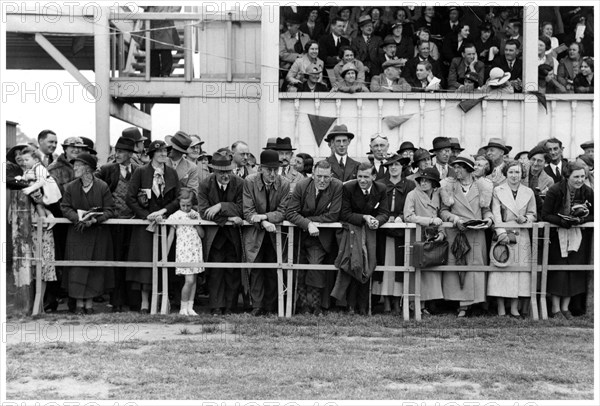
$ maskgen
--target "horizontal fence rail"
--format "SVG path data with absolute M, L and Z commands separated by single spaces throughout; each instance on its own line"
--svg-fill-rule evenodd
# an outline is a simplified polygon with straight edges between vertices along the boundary
M 152 298 L 150 314 L 158 314 L 158 300 L 161 295 L 160 314 L 169 314 L 168 287 L 168 267 L 194 267 L 203 266 L 208 268 L 277 269 L 278 281 L 278 317 L 292 317 L 294 305 L 293 300 L 294 270 L 311 270 L 334 271 L 338 269 L 332 264 L 302 264 L 294 263 L 294 224 L 287 221 L 277 225 L 276 242 L 277 263 L 251 263 L 247 262 L 227 263 L 217 263 L 204 261 L 200 263 L 189 263 L 168 261 L 167 233 L 170 226 L 185 225 L 217 226 L 215 222 L 203 220 L 164 220 L 159 223 L 153 238 L 153 260 L 149 262 L 105 261 L 76 261 L 62 260 L 48 261 L 42 258 L 42 236 L 44 224 L 72 224 L 67 218 L 39 218 L 37 222 L 37 244 L 35 248 L 35 258 L 36 270 L 36 291 L 32 315 L 38 315 L 43 309 L 43 299 L 41 295 L 42 260 L 51 265 L 60 266 L 117 267 L 136 267 L 152 268 Z M 535 320 L 548 318 L 546 306 L 546 290 L 548 271 L 558 270 L 579 271 L 594 271 L 593 259 L 588 265 L 548 265 L 550 229 L 559 227 L 547 222 L 537 222 L 524 224 L 510 223 L 496 223 L 495 227 L 532 230 L 530 255 L 526 265 L 500 268 L 493 265 L 476 265 L 477 272 L 529 272 L 531 276 L 531 316 Z M 413 242 L 421 240 L 421 226 L 413 223 L 386 223 L 379 229 L 406 229 L 404 246 L 409 248 L 404 250 L 404 265 L 377 265 L 375 272 L 403 272 L 403 318 L 407 321 L 410 317 L 408 299 L 414 299 L 416 309 L 420 309 L 421 299 L 421 271 L 474 271 L 474 265 L 448 265 L 425 268 L 410 266 Z M 148 226 L 151 221 L 135 219 L 110 219 L 101 224 L 106 225 Z M 339 222 L 333 223 L 313 223 L 319 228 L 343 229 L 343 224 Z M 283 233 L 287 235 L 287 261 L 283 262 L 284 248 Z M 409 292 L 409 279 L 411 273 L 415 275 L 414 292 Z M 162 292 L 158 292 L 159 269 L 161 270 Z M 594 228 L 593 222 L 576 226 L 580 228 Z M 454 228 L 453 223 L 446 222 L 441 225 L 442 228 Z M 539 260 L 538 248 L 541 241 L 543 249 L 541 261 Z M 414 311 L 415 319 L 421 320 L 420 311 Z M 255 226 L 245 220 L 242 226 Z M 159 237 L 161 241 L 161 252 L 159 257 Z M 284 269 L 286 272 L 286 283 L 284 284 Z M 541 277 L 538 290 L 538 273 Z M 287 226 L 287 233 L 281 230 Z M 369 315 L 371 312 L 371 305 L 369 301 Z M 233 226 L 230 222 L 226 226 Z

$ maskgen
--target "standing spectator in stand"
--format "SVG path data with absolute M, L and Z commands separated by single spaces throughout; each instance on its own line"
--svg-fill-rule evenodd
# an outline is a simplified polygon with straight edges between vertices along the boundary
M 308 10 L 308 14 L 307 21 L 301 24 L 299 28 L 300 32 L 306 33 L 310 38 L 311 40 L 318 41 L 321 36 L 325 34 L 325 27 L 319 18 L 319 7 L 310 7 Z
M 359 162 L 354 160 L 348 156 L 348 148 L 351 141 L 354 137 L 354 134 L 349 132 L 346 125 L 343 124 L 334 126 L 332 130 L 326 135 L 325 140 L 329 145 L 333 153 L 325 160 L 330 164 L 332 176 L 340 181 L 345 182 L 349 180 L 356 179 L 356 175 Z
M 483 83 L 485 71 L 485 64 L 477 59 L 477 54 L 476 47 L 471 43 L 464 43 L 462 51 L 462 57 L 453 58 L 450 64 L 448 79 L 448 90 L 457 90 L 464 82 L 466 74 L 470 72 L 476 74 L 478 78 L 478 83 Z
M 181 43 L 177 29 L 173 21 L 166 19 L 161 20 L 151 20 L 150 29 L 151 42 L 150 53 L 150 64 L 151 76 L 156 77 L 169 77 L 173 69 L 173 61 L 172 50 L 180 47 Z M 182 6 L 147 6 L 145 12 L 153 13 L 179 13 Z M 142 39 L 143 48 L 145 45 L 145 39 Z
M 583 166 L 570 162 L 564 166 L 563 179 L 548 190 L 542 209 L 542 219 L 560 227 L 551 229 L 550 236 L 550 245 L 548 263 L 554 265 L 564 265 L 589 264 L 591 260 L 590 243 L 592 239 L 589 232 L 572 226 L 594 221 L 594 191 L 584 184 L 585 178 L 585 170 Z M 586 292 L 586 272 L 559 271 L 548 271 L 547 292 L 551 295 L 551 317 L 571 319 L 572 315 L 569 306 L 572 297 Z
M 288 30 L 280 35 L 279 44 L 279 52 L 280 68 L 282 71 L 284 78 L 287 71 L 298 58 L 302 56 L 305 46 L 310 39 L 310 37 L 299 29 L 301 22 L 298 16 L 290 16 L 286 22 Z
M 550 162 L 548 164 L 543 170 L 554 180 L 554 183 L 559 183 L 563 178 L 563 172 L 568 160 L 563 158 L 563 150 L 562 142 L 555 138 L 553 138 L 546 141 L 544 145 L 548 153 Z
M 403 223 L 405 220 L 403 211 L 405 206 L 405 200 L 409 192 L 415 188 L 415 183 L 403 177 L 403 166 L 408 163 L 409 158 L 404 158 L 399 155 L 394 155 L 383 164 L 388 167 L 389 177 L 381 181 L 386 187 L 387 198 L 389 205 L 390 216 L 388 221 L 394 223 Z M 384 313 L 389 313 L 393 309 L 395 313 L 400 314 L 400 302 L 403 295 L 403 272 L 376 272 L 373 274 L 372 295 L 382 295 L 384 302 Z M 388 265 L 404 265 L 405 241 L 405 229 L 383 229 L 377 233 L 377 256 L 379 264 Z
M 356 68 L 356 74 L 355 81 L 357 85 L 365 85 L 366 66 L 359 60 L 355 58 L 355 54 L 352 48 L 346 46 L 340 47 L 340 53 L 341 61 L 333 68 L 335 79 L 335 83 L 332 88 L 338 89 L 345 79 L 342 76 L 342 72 L 344 68 L 349 67 L 348 63 Z
M 441 180 L 445 179 L 447 177 L 455 178 L 455 173 L 453 168 L 449 164 L 449 160 L 452 153 L 452 146 L 450 140 L 446 137 L 436 137 L 433 141 L 433 148 L 429 150 L 429 152 L 435 154 L 435 161 L 433 167 L 436 169 Z
M 381 37 L 374 35 L 374 27 L 370 15 L 360 17 L 359 22 L 359 27 L 361 34 L 356 37 L 352 43 L 352 48 L 355 58 L 363 63 L 365 67 L 366 80 L 370 80 L 372 74 L 373 64 L 377 63 L 379 50 L 380 45 L 383 41 Z M 352 62 L 352 60 L 347 60 L 343 58 L 345 62 Z M 357 67 L 360 68 L 357 63 Z
M 573 80 L 573 86 L 575 93 L 594 93 L 594 62 L 593 58 L 587 57 L 583 57 L 580 67 L 580 71 Z
M 389 177 L 388 167 L 385 164 L 388 157 L 389 143 L 387 136 L 377 133 L 371 137 L 370 143 L 370 147 L 373 154 L 373 165 L 375 173 L 375 181 L 381 181 L 385 178 Z
M 440 182 L 439 174 L 431 167 L 426 167 L 415 174 L 415 178 L 416 188 L 410 191 L 406 197 L 404 209 L 404 218 L 407 223 L 415 223 L 422 226 L 422 233 L 421 240 L 425 240 L 428 236 L 427 229 L 429 228 L 429 238 L 434 238 L 435 241 L 441 241 L 445 239 L 445 234 L 443 230 L 438 227 L 443 223 L 440 217 L 441 200 L 439 192 Z M 442 272 L 430 271 L 421 272 L 421 315 L 426 316 L 430 315 L 430 308 L 427 302 L 443 298 L 442 283 Z M 422 150 L 426 153 L 429 154 L 426 150 Z
M 150 164 L 140 167 L 132 174 L 126 198 L 127 205 L 133 212 L 136 218 L 151 221 L 149 228 L 141 226 L 135 226 L 131 233 L 128 261 L 135 262 L 135 261 L 148 262 L 152 261 L 153 232 L 159 232 L 155 225 L 179 209 L 178 199 L 180 188 L 177 172 L 166 164 L 170 147 L 162 141 L 158 140 L 150 143 L 147 153 L 151 160 Z M 152 281 L 152 268 L 128 268 L 126 272 L 126 280 L 131 283 L 131 290 L 140 292 L 141 296 L 140 313 L 145 314 L 149 313 L 150 303 L 149 299 Z M 159 250 L 161 245 L 159 238 Z
M 274 144 L 271 149 L 277 151 L 279 155 L 279 160 L 281 164 L 277 173 L 290 182 L 290 192 L 293 192 L 295 186 L 299 181 L 303 179 L 303 175 L 294 169 L 290 164 L 294 155 L 293 151 L 297 149 L 292 147 L 291 140 L 288 136 L 283 138 L 277 137 Z
M 418 50 L 418 54 L 413 58 L 409 59 L 406 63 L 402 72 L 402 76 L 409 82 L 415 82 L 417 66 L 420 62 L 428 61 L 432 66 L 432 72 L 434 77 L 443 78 L 442 71 L 438 62 L 430 53 L 432 42 L 420 40 L 416 48 Z
M 170 167 L 176 170 L 180 184 L 180 188 L 184 187 L 192 190 L 195 195 L 197 192 L 199 183 L 198 178 L 198 171 L 196 165 L 189 161 L 185 156 L 192 142 L 191 138 L 184 131 L 178 131 L 172 136 L 166 136 L 165 139 L 167 145 L 171 147 L 166 164 Z
M 450 205 L 443 198 L 440 214 L 440 218 L 445 221 L 454 223 L 454 227 L 446 229 L 450 250 L 448 260 L 448 265 L 469 265 L 473 271 L 463 272 L 444 272 L 442 279 L 444 299 L 448 300 L 459 301 L 458 317 L 464 317 L 472 304 L 486 302 L 486 274 L 476 268 L 487 265 L 487 249 L 485 233 L 485 229 L 468 229 L 463 222 L 474 219 L 486 221 L 485 228 L 489 228 L 493 223 L 493 215 L 487 201 L 487 206 L 482 202 L 479 184 L 473 180 L 474 163 L 468 155 L 461 155 L 455 159 L 453 164 L 457 181 L 448 188 L 454 204 Z M 471 250 L 466 253 L 465 243 L 454 242 L 457 238 L 466 239 Z
M 249 168 L 248 162 L 248 158 L 250 154 L 249 148 L 248 144 L 243 141 L 237 141 L 232 144 L 231 149 L 233 153 L 233 161 L 236 166 L 232 173 L 243 179 L 244 179 L 251 174 L 256 172 L 256 170 Z
M 222 262 L 233 263 L 241 261 L 242 248 L 239 228 L 243 222 L 243 180 L 232 173 L 235 166 L 232 162 L 232 153 L 228 148 L 223 148 L 214 153 L 210 166 L 213 170 L 213 174 L 199 185 L 198 206 L 198 211 L 203 219 L 216 222 L 217 226 L 205 226 L 204 258 L 208 258 L 208 262 Z M 209 293 L 209 302 L 211 315 L 221 314 L 226 315 L 231 314 L 237 305 L 239 288 L 241 284 L 241 274 L 239 269 L 227 268 L 207 269 L 207 278 Z M 234 226 L 225 227 L 226 222 L 232 222 Z
M 365 86 L 364 81 L 360 82 L 357 78 L 359 72 L 356 66 L 352 63 L 346 63 L 342 69 L 341 74 L 342 81 L 335 84 L 334 90 L 345 93 L 351 93 L 351 94 L 360 92 L 365 93 L 369 92 L 369 89 Z
M 521 181 L 522 184 L 533 190 L 536 201 L 537 212 L 537 218 L 541 219 L 541 210 L 544 199 L 549 188 L 555 183 L 552 177 L 545 172 L 544 168 L 547 163 L 549 163 L 549 157 L 546 148 L 543 146 L 536 146 L 528 152 L 527 156 L 529 160 L 529 167 Z
M 319 39 L 318 57 L 324 62 L 324 66 L 328 71 L 328 75 L 330 83 L 334 83 L 333 67 L 340 61 L 339 52 L 342 45 L 350 46 L 350 41 L 342 36 L 345 23 L 342 19 L 336 17 L 331 20 L 331 33 L 323 36 Z
M 547 64 L 543 64 L 538 66 L 538 91 L 543 94 L 567 93 L 566 87 L 561 84 L 556 77 L 553 71 L 553 67 Z
M 520 163 L 516 161 L 509 161 L 503 168 L 503 174 L 508 181 L 494 188 L 493 192 L 492 209 L 495 224 L 515 222 L 519 224 L 531 223 L 537 220 L 535 198 L 532 190 L 521 183 L 522 175 L 522 169 Z M 506 316 L 505 298 L 510 298 L 510 316 L 517 318 L 522 317 L 518 310 L 519 297 L 527 298 L 531 297 L 531 275 L 523 272 L 489 272 L 488 277 L 488 295 L 497 297 L 497 311 L 499 316 Z M 499 266 L 508 266 L 512 265 L 527 266 L 531 260 L 525 253 L 531 252 L 531 239 L 527 230 L 496 227 L 495 231 L 497 240 L 496 245 L 504 245 L 508 256 L 507 262 L 497 263 L 494 253 L 490 255 L 491 261 Z
M 71 160 L 74 172 L 75 180 L 65 185 L 65 191 L 61 204 L 61 210 L 64 216 L 73 223 L 68 229 L 65 247 L 65 260 L 100 261 L 113 259 L 112 240 L 109 229 L 100 224 L 115 216 L 115 204 L 107 184 L 93 176 L 97 166 L 97 159 L 88 153 L 81 153 Z M 106 291 L 114 287 L 114 276 L 113 271 L 110 267 L 91 268 L 84 266 L 66 266 L 69 297 L 76 300 L 76 314 L 93 314 L 93 298 L 100 296 Z M 82 216 L 78 214 L 78 210 L 93 211 L 99 214 L 90 216 Z
M 492 161 L 492 173 L 487 178 L 491 180 L 495 187 L 506 182 L 506 176 L 504 175 L 505 157 L 512 149 L 512 147 L 506 145 L 505 141 L 500 138 L 490 138 L 487 145 L 482 148 L 486 151 L 486 156 Z
M 39 146 L 40 151 L 43 155 L 43 159 L 42 162 L 45 167 L 47 167 L 56 160 L 58 156 L 55 152 L 57 145 L 57 138 L 56 133 L 51 130 L 44 130 L 39 133 L 37 138 Z
M 319 229 L 314 223 L 329 223 L 338 221 L 342 205 L 342 182 L 333 176 L 331 165 L 328 161 L 320 161 L 315 166 L 313 176 L 300 181 L 289 199 L 286 212 L 286 219 L 296 225 L 296 240 L 300 246 L 299 253 L 300 263 L 317 264 L 326 263 L 327 256 L 336 253 L 336 245 L 335 230 L 331 228 Z M 323 295 L 329 296 L 329 290 L 322 292 L 328 285 L 328 279 L 332 279 L 332 272 L 313 270 L 298 270 L 298 278 L 297 313 L 306 313 L 312 310 L 315 315 L 320 315 L 323 311 L 321 305 Z M 342 129 L 334 128 L 337 134 L 342 134 Z
M 547 53 L 550 46 L 550 40 L 544 36 L 540 36 L 538 42 L 538 65 L 546 64 L 551 66 L 555 75 L 558 70 L 558 61 L 552 55 Z
M 505 54 L 496 56 L 493 66 L 502 69 L 503 72 L 510 73 L 510 82 L 515 91 L 519 93 L 522 89 L 522 73 L 523 65 L 521 59 L 518 57 L 519 53 L 519 44 L 514 40 L 507 40 L 503 48 Z
M 127 204 L 126 199 L 132 174 L 140 167 L 130 161 L 134 153 L 135 143 L 133 139 L 121 136 L 115 145 L 115 162 L 104 165 L 95 173 L 96 177 L 107 184 L 115 205 L 115 219 L 130 219 L 134 217 L 134 212 Z M 108 228 L 112 236 L 113 250 L 114 261 L 127 261 L 133 226 L 117 224 Z M 133 302 L 129 301 L 126 284 L 126 267 L 114 267 L 114 279 L 115 285 L 110 300 L 113 312 L 121 312 L 126 304 L 132 306 Z
M 135 150 L 133 155 L 131 159 L 132 163 L 141 166 L 145 165 L 147 162 L 144 161 L 142 156 L 146 155 L 144 151 L 144 143 L 148 138 L 144 137 L 141 133 L 138 128 L 134 127 L 130 127 L 122 130 L 122 136 L 127 138 L 131 138 L 135 143 Z
M 573 84 L 575 77 L 579 74 L 582 62 L 583 47 L 580 43 L 574 42 L 569 45 L 568 56 L 560 60 L 557 74 L 558 80 L 563 86 L 565 86 L 568 92 L 573 92 L 575 88 Z
M 388 221 L 389 217 L 388 199 L 385 185 L 375 181 L 375 172 L 373 166 L 369 163 L 361 163 L 358 168 L 357 179 L 343 184 L 343 194 L 340 220 L 358 228 L 354 231 L 362 230 L 367 252 L 375 255 L 376 230 Z M 376 261 L 370 258 L 368 264 L 360 268 L 361 280 L 357 279 L 339 268 L 335 286 L 331 296 L 342 301 L 346 296 L 350 315 L 356 312 L 361 315 L 367 315 L 370 275 L 374 269 Z M 341 255 L 347 252 L 345 248 L 351 249 L 353 255 L 357 255 L 357 250 L 352 250 L 352 242 L 349 247 L 340 247 L 337 263 Z M 359 263 L 364 264 L 366 257 Z M 343 232 L 350 234 L 348 229 Z M 350 241 L 355 240 L 348 237 Z M 351 271 L 355 271 L 354 266 Z
M 319 50 L 319 46 L 317 42 L 313 40 L 311 40 L 306 43 L 302 57 L 296 59 L 286 76 L 286 80 L 288 84 L 287 91 L 297 91 L 306 80 L 306 74 L 309 73 L 309 67 L 312 65 L 317 65 L 321 71 L 324 69 L 324 64 L 322 60 L 318 58 Z M 317 82 L 322 82 L 323 78 L 320 72 Z
M 276 244 L 276 225 L 281 223 L 285 218 L 285 211 L 288 204 L 289 192 L 289 182 L 277 173 L 280 165 L 279 154 L 275 151 L 266 149 L 261 153 L 259 172 L 249 176 L 244 183 L 243 192 L 243 210 L 245 220 L 255 226 L 243 228 L 243 241 L 247 262 L 262 262 L 273 263 L 277 261 Z M 252 315 L 257 316 L 262 314 L 275 312 L 277 307 L 277 274 L 275 269 L 250 269 L 250 291 L 253 307 Z

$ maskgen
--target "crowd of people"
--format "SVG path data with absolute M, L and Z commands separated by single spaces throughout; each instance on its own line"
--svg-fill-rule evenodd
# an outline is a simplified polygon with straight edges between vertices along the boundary
M 346 93 L 369 92 L 427 92 L 431 91 L 515 93 L 523 91 L 523 7 L 389 7 L 344 6 L 338 7 L 297 7 L 281 6 L 279 51 L 281 90 L 291 92 L 313 92 L 334 91 Z M 540 7 L 540 20 L 538 50 L 538 87 L 542 93 L 593 93 L 594 83 L 593 44 L 593 7 Z
M 382 312 L 399 312 L 402 305 L 426 316 L 453 308 L 459 317 L 495 310 L 499 316 L 525 317 L 531 293 L 529 272 L 484 271 L 483 266 L 528 265 L 532 243 L 530 232 L 516 226 L 542 220 L 558 226 L 550 231 L 549 264 L 589 264 L 591 254 L 589 230 L 572 226 L 593 221 L 594 141 L 582 144 L 583 153 L 570 162 L 563 157 L 562 141 L 551 138 L 511 157 L 512 148 L 501 139 L 492 138 L 473 156 L 466 153 L 456 138 L 436 137 L 429 149 L 404 140 L 394 153 L 387 136 L 376 133 L 370 140 L 369 158 L 359 161 L 347 156 L 354 134 L 344 125 L 335 125 L 325 137 L 332 154 L 322 161 L 295 150 L 289 137 L 270 138 L 255 164 L 247 144 L 241 140 L 208 156 L 199 137 L 179 131 L 163 140 L 146 140 L 135 126 L 123 130 L 107 163 L 99 164 L 92 139 L 71 136 L 62 143 L 62 154 L 56 154 L 57 136 L 51 129 L 40 132 L 37 144 L 19 144 L 7 151 L 7 186 L 13 190 L 10 205 L 13 235 L 13 268 L 34 275 L 31 259 L 38 243 L 38 217 L 65 217 L 71 224 L 45 223 L 42 232 L 42 257 L 48 260 L 95 261 L 127 261 L 135 267 L 96 267 L 79 264 L 59 268 L 42 260 L 42 286 L 45 292 L 45 311 L 56 311 L 61 296 L 66 296 L 70 311 L 82 314 L 94 313 L 94 303 L 109 294 L 111 310 L 118 312 L 126 309 L 149 313 L 153 273 L 146 265 L 168 248 L 159 244 L 158 254 L 153 249 L 153 239 L 164 219 L 213 221 L 216 225 L 171 225 L 168 234 L 169 259 L 185 264 L 170 270 L 170 302 L 182 315 L 195 316 L 196 291 L 207 293 L 210 314 L 225 315 L 238 311 L 241 294 L 244 309 L 255 315 L 276 312 L 278 291 L 275 269 L 211 268 L 210 263 L 276 263 L 276 226 L 286 220 L 295 225 L 294 264 L 334 264 L 338 271 L 326 271 L 313 268 L 296 271 L 296 312 L 318 314 L 340 308 L 350 313 L 366 314 L 371 294 L 383 304 Z M 381 228 L 385 223 L 415 223 L 423 226 L 423 240 L 449 243 L 448 264 L 469 265 L 469 272 L 422 271 L 420 309 L 414 309 L 414 299 L 403 298 L 403 274 L 399 272 L 375 272 L 376 265 L 405 265 L 404 228 Z M 548 276 L 551 316 L 569 318 L 586 311 L 580 301 L 570 302 L 586 292 L 586 272 L 550 271 Z M 148 219 L 148 226 L 104 225 L 107 219 Z M 343 229 L 319 228 L 319 223 L 343 222 Z

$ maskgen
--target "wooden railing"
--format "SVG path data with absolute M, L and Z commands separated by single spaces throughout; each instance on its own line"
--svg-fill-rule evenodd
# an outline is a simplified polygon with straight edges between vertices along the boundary
M 158 311 L 159 296 L 161 296 L 160 314 L 169 314 L 167 267 L 176 267 L 243 268 L 277 269 L 278 281 L 278 316 L 291 318 L 294 306 L 294 270 L 311 270 L 334 271 L 338 269 L 333 265 L 321 264 L 297 264 L 293 263 L 294 241 L 294 225 L 286 221 L 277 226 L 276 243 L 277 263 L 251 263 L 247 262 L 227 263 L 204 262 L 200 264 L 168 261 L 167 230 L 169 226 L 180 225 L 217 225 L 211 221 L 174 220 L 165 220 L 158 226 L 158 231 L 154 233 L 152 250 L 153 257 L 151 262 L 105 261 L 76 261 L 72 260 L 52 261 L 43 260 L 49 265 L 62 266 L 117 267 L 152 268 L 152 296 L 150 313 L 155 315 Z M 594 270 L 593 261 L 588 265 L 548 265 L 550 228 L 555 226 L 545 222 L 523 224 L 509 223 L 496 224 L 496 227 L 532 229 L 532 240 L 529 261 L 524 261 L 526 265 L 516 265 L 499 268 L 493 265 L 477 265 L 477 271 L 510 272 L 528 272 L 531 276 L 531 317 L 535 320 L 548 318 L 546 306 L 546 287 L 548 271 L 559 270 L 567 270 L 571 272 Z M 377 266 L 374 271 L 403 273 L 403 295 L 405 302 L 403 309 L 404 321 L 410 318 L 408 298 L 412 298 L 415 303 L 415 309 L 421 309 L 421 271 L 474 271 L 472 266 L 449 265 L 420 269 L 410 265 L 411 249 L 404 249 L 404 265 Z M 36 292 L 33 310 L 33 316 L 42 312 L 43 300 L 41 296 L 42 286 L 42 233 L 44 223 L 55 223 L 72 224 L 65 218 L 47 219 L 39 218 L 37 224 L 37 238 L 38 244 L 35 248 L 36 278 Z M 420 240 L 421 226 L 410 223 L 386 223 L 380 228 L 389 229 L 406 229 L 404 247 L 412 247 L 412 242 Z M 149 220 L 134 220 L 112 219 L 102 223 L 108 226 L 118 224 L 136 226 L 148 226 Z M 282 227 L 287 227 L 287 262 L 283 262 L 284 245 Z M 315 223 L 320 228 L 342 228 L 342 223 Z M 409 277 L 414 272 L 415 284 L 415 292 L 409 292 Z M 543 252 L 541 262 L 538 257 L 539 241 L 543 241 Z M 158 292 L 159 268 L 161 272 L 163 292 Z M 415 320 L 421 320 L 421 312 L 415 311 Z M 585 224 L 576 227 L 593 228 L 594 224 Z M 443 223 L 442 227 L 453 228 L 453 223 Z M 537 286 L 538 273 L 541 274 L 541 285 Z M 159 237 L 161 241 L 161 251 L 159 254 Z M 286 283 L 284 284 L 284 269 L 286 272 Z M 369 314 L 371 314 L 371 303 L 369 303 Z M 540 302 L 538 311 L 538 294 Z M 245 227 L 251 225 L 245 222 Z

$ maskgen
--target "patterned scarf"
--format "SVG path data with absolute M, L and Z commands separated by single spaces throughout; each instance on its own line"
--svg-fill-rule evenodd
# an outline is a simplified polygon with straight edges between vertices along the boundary
M 156 196 L 158 197 L 162 197 L 165 185 L 164 176 L 164 168 L 154 168 L 154 173 L 152 189 Z

